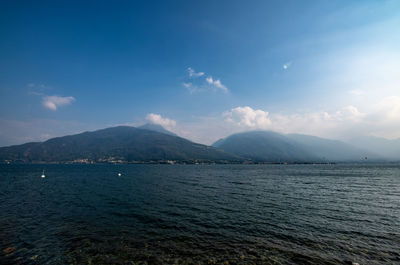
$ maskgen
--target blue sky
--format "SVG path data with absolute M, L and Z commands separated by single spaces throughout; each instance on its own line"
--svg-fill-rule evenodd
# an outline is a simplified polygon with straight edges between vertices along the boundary
M 391 138 L 400 138 L 400 1 L 79 1 L 1 1 L 0 9 L 0 146 L 43 140 L 57 136 L 123 124 L 136 126 L 148 122 L 158 123 L 184 137 L 207 144 L 235 132 L 258 129 L 272 130 L 287 133 L 297 132 L 338 139 L 363 134 Z

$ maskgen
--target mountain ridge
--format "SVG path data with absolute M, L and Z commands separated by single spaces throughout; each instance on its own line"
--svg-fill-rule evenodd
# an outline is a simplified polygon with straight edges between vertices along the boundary
M 359 148 L 363 148 L 367 150 L 372 151 L 388 159 L 400 161 L 400 138 L 394 139 L 388 139 L 379 137 L 371 136 L 364 136 L 360 137 L 354 137 L 343 141 L 351 145 Z
M 53 138 L 40 143 L 29 143 L 22 145 L 6 147 L 0 148 L 0 161 L 43 162 L 126 162 L 179 161 L 209 161 L 220 162 L 241 160 L 237 157 L 212 147 L 192 142 L 186 139 L 180 137 L 145 129 L 140 129 L 128 126 L 118 126 L 90 132 L 85 132 L 78 134 Z
M 266 160 L 271 160 L 275 162 L 285 161 L 296 162 L 348 162 L 346 161 L 359 162 L 369 158 L 375 161 L 382 161 L 384 158 L 369 151 L 358 148 L 338 140 L 332 140 L 309 135 L 295 134 L 282 134 L 271 131 L 251 131 L 231 135 L 215 142 L 213 146 L 245 158 L 259 161 Z
M 123 126 L 112 127 L 94 131 L 53 138 L 43 142 L 34 142 L 0 148 L 0 162 L 53 163 L 315 163 L 348 162 L 391 161 L 380 155 L 338 140 L 332 140 L 309 135 L 295 134 L 282 134 L 271 131 L 253 131 L 234 134 L 218 140 L 211 146 L 195 143 L 180 137 L 166 130 L 162 126 L 151 124 L 146 124 L 139 127 Z
M 158 132 L 174 136 L 179 136 L 174 133 L 168 130 L 167 130 L 162 126 L 157 124 L 151 123 L 147 123 L 137 127 L 136 128 L 140 129 L 144 129 Z

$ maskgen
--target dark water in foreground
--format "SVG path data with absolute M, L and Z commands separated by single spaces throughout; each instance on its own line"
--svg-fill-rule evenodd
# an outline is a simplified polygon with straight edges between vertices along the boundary
M 388 165 L 213 165 L 207 166 L 179 165 L 0 165 L 0 263 L 5 264 L 349 264 L 354 261 L 360 264 L 400 264 L 400 166 Z M 42 168 L 46 169 L 46 179 L 40 178 Z

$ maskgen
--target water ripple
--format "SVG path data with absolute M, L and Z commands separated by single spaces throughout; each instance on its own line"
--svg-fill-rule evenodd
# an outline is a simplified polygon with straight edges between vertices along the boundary
M 216 165 L 212 166 L 156 165 L 0 165 L 0 263 L 7 264 L 227 264 L 304 264 L 347 264 L 355 261 L 361 264 L 400 264 L 400 167 L 396 165 Z M 43 180 L 39 175 L 45 166 L 47 178 Z M 122 177 L 117 177 L 116 172 L 122 172 Z

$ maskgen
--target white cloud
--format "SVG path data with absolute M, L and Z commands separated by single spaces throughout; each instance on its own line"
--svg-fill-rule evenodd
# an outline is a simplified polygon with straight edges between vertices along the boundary
M 199 91 L 199 88 L 196 86 L 192 84 L 194 83 L 188 82 L 189 83 L 184 82 L 182 84 L 191 94 L 197 91 Z
M 44 107 L 51 110 L 56 111 L 58 107 L 60 107 L 68 105 L 75 101 L 75 98 L 70 96 L 69 97 L 53 96 L 44 96 L 43 99 L 42 103 Z
M 266 129 L 284 133 L 297 133 L 306 134 L 329 138 L 337 139 L 354 137 L 366 135 L 372 135 L 380 137 L 393 138 L 400 138 L 400 97 L 396 96 L 392 96 L 379 101 L 363 111 L 356 107 L 351 105 L 347 106 L 335 111 L 300 112 L 292 114 L 270 113 L 263 110 L 255 110 L 250 107 L 237 107 L 223 114 L 225 121 L 236 126 L 238 130 L 240 128 L 251 130 L 254 129 Z
M 29 83 L 25 86 L 28 88 L 28 94 L 32 95 L 43 96 L 45 95 L 44 91 L 52 89 L 51 87 L 43 84 L 38 84 L 31 82 L 33 83 Z
M 228 92 L 228 88 L 224 85 L 223 85 L 219 79 L 215 80 L 210 76 L 211 77 L 207 77 L 206 80 L 207 83 L 217 88 L 222 90 L 225 94 L 226 93 Z
M 372 112 L 366 117 L 369 122 L 371 133 L 372 135 L 391 138 L 400 138 L 400 96 L 390 96 L 392 97 L 387 97 L 372 105 Z
M 187 69 L 187 70 L 189 74 L 189 77 L 200 77 L 204 75 L 206 73 L 202 72 L 195 72 L 195 70 L 190 67 Z
M 27 86 L 29 88 L 34 88 L 43 90 L 46 89 L 50 89 L 52 88 L 44 84 L 28 83 Z
M 240 107 L 234 108 L 229 111 L 224 113 L 225 121 L 233 123 L 240 127 L 243 127 L 251 129 L 267 129 L 271 123 L 269 116 L 268 118 L 269 113 L 261 110 L 255 110 L 250 107 L 246 106 L 247 107 Z
M 362 113 L 354 106 L 348 106 L 344 107 L 340 110 L 336 112 L 333 116 L 333 118 L 338 120 L 341 121 L 346 120 L 350 120 L 354 122 L 360 121 L 364 118 L 366 114 Z
M 358 107 L 351 105 L 332 111 L 321 111 L 309 112 L 299 111 L 295 113 L 281 114 L 283 113 L 269 113 L 268 111 L 260 109 L 254 109 L 248 106 L 242 107 L 237 107 L 225 112 L 219 117 L 213 116 L 205 117 L 201 117 L 197 120 L 179 124 L 174 132 L 184 137 L 201 143 L 210 144 L 219 139 L 235 133 L 253 130 L 269 130 L 284 133 L 295 133 L 311 135 L 332 139 L 348 139 L 356 137 L 369 135 L 387 138 L 400 138 L 400 97 L 393 96 L 377 102 L 368 109 L 360 110 Z
M 150 113 L 146 116 L 146 120 L 150 122 L 151 123 L 160 125 L 167 129 L 171 129 L 171 128 L 176 126 L 176 121 L 171 119 L 165 118 L 158 114 Z
M 192 83 L 185 83 L 184 81 L 183 85 L 184 87 L 189 89 L 190 88 L 192 87 Z
M 284 64 L 283 64 L 282 68 L 283 70 L 287 70 L 292 64 L 292 61 L 290 61 L 288 62 Z
M 270 114 L 271 122 L 271 130 L 277 131 L 283 133 L 295 133 L 306 134 L 329 138 L 341 138 L 347 135 L 360 135 L 367 132 L 366 118 L 367 114 L 363 113 L 353 106 L 348 106 L 333 112 L 322 111 L 316 112 L 310 112 L 290 114 Z
M 392 122 L 400 122 L 400 96 L 390 96 L 392 97 L 387 97 L 383 99 L 373 106 L 374 109 L 379 116 L 385 120 Z M 386 117 L 381 117 L 384 116 Z
M 182 85 L 191 93 L 203 91 L 211 90 L 215 91 L 220 90 L 225 93 L 229 92 L 228 91 L 228 88 L 224 85 L 221 83 L 220 79 L 218 79 L 214 80 L 211 76 L 205 77 L 205 73 L 203 72 L 195 72 L 195 70 L 190 67 L 187 70 L 189 74 L 189 79 L 187 82 L 183 82 Z

